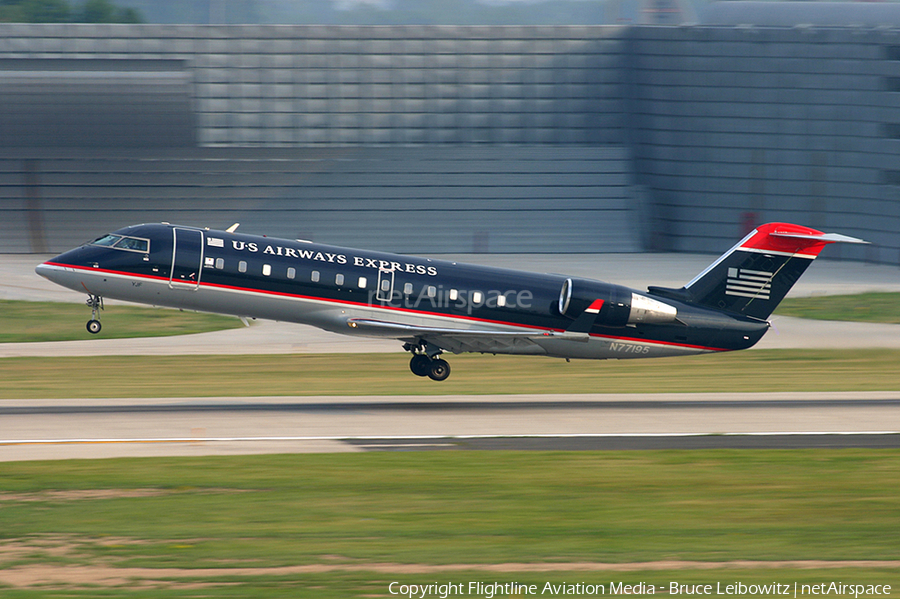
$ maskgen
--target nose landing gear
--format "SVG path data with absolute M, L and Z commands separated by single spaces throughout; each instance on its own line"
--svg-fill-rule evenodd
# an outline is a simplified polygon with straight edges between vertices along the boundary
M 100 311 L 103 310 L 103 298 L 100 296 L 94 295 L 90 295 L 86 303 L 92 310 L 92 318 L 87 322 L 86 327 L 87 331 L 92 334 L 96 334 L 99 333 L 102 327 L 99 318 Z
M 404 349 L 413 353 L 410 363 L 410 369 L 412 373 L 418 376 L 424 377 L 426 376 L 436 381 L 442 381 L 448 378 L 450 373 L 450 366 L 448 362 L 438 357 L 441 353 L 440 348 L 430 345 L 426 342 L 421 342 L 417 345 L 413 345 L 408 343 L 404 345 Z

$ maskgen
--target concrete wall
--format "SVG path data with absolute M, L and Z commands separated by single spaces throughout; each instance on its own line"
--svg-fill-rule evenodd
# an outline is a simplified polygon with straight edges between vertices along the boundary
M 651 243 L 654 248 L 681 251 L 718 251 L 728 246 L 754 223 L 783 220 L 862 237 L 873 242 L 873 247 L 832 247 L 828 255 L 893 263 L 900 262 L 900 49 L 900 31 L 884 30 L 785 28 L 780 29 L 687 27 L 632 29 L 628 63 L 634 99 L 630 119 L 638 180 L 649 188 L 652 201 Z
M 142 222 L 169 222 L 222 229 L 240 221 L 242 231 L 349 246 L 408 253 L 461 252 L 639 252 L 627 155 L 623 147 L 573 148 L 565 146 L 510 146 L 460 149 L 443 147 L 399 148 L 234 149 L 217 148 L 158 151 L 58 151 L 24 160 L 14 153 L 0 153 L 0 251 L 11 253 L 62 251 L 114 229 Z
M 146 220 L 176 203 L 192 221 L 220 226 L 238 211 L 263 232 L 305 236 L 338 243 L 372 242 L 375 247 L 405 251 L 630 251 L 638 249 L 720 252 L 755 224 L 781 219 L 869 239 L 873 246 L 832 248 L 828 255 L 900 264 L 900 30 L 890 28 L 618 27 L 391 27 L 36 25 L 0 26 L 0 131 L 7 161 L 0 163 L 0 211 L 30 228 L 22 244 L 13 232 L 0 240 L 0 251 L 60 247 L 66 240 L 91 236 L 107 215 L 146 209 Z M 58 82 L 73 76 L 64 65 L 79 61 L 102 73 L 127 64 L 142 92 L 99 103 L 116 120 L 129 113 L 148 119 L 121 136 L 121 126 L 72 134 L 89 110 L 59 97 Z M 40 143 L 12 128 L 44 114 L 58 120 L 41 130 Z M 65 178 L 57 172 L 64 147 L 97 150 L 89 162 L 68 162 Z M 146 163 L 185 160 L 193 166 L 160 172 L 145 186 Z M 271 178 L 246 171 L 249 163 L 278 171 L 280 159 L 306 161 Z M 156 149 L 133 163 L 114 160 L 129 146 Z M 203 152 L 238 150 L 259 152 L 215 158 Z M 32 76 L 46 91 L 30 96 L 25 81 Z M 48 224 L 63 213 L 72 232 Z M 113 172 L 94 168 L 106 159 L 121 167 Z M 270 155 L 277 148 L 300 152 L 282 159 Z M 210 177 L 217 167 L 239 175 Z M 163 86 L 145 85 L 154 77 L 163 77 Z
M 169 60 L 78 58 L 73 54 L 63 58 L 0 58 L 0 148 L 32 148 L 61 147 L 83 148 L 102 147 L 134 148 L 196 146 L 195 115 L 193 109 L 193 85 L 184 60 Z
M 239 220 L 246 231 L 406 252 L 557 252 L 638 251 L 630 161 L 624 145 L 623 27 L 399 27 L 0 25 L 0 252 L 57 251 L 105 231 L 136 222 L 161 220 L 221 228 Z
M 0 60 L 29 59 L 29 68 L 41 73 L 36 61 L 68 59 L 142 62 L 181 61 L 192 84 L 198 143 L 205 146 L 283 146 L 401 144 L 621 144 L 623 103 L 621 59 L 624 27 L 424 27 L 76 25 L 0 24 Z M 9 69 L 0 64 L 0 88 L 8 85 Z M 0 122 L 6 109 L 0 104 Z

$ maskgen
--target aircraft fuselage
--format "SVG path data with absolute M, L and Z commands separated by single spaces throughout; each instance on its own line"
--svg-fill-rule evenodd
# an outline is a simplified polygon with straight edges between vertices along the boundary
M 65 253 L 37 267 L 39 274 L 61 285 L 94 296 L 181 309 L 308 324 L 338 333 L 398 339 L 424 348 L 429 340 L 431 358 L 440 351 L 530 354 L 572 358 L 642 358 L 745 349 L 755 344 L 769 328 L 764 320 L 714 310 L 604 282 L 557 275 L 527 272 L 258 236 L 162 224 L 132 226 Z

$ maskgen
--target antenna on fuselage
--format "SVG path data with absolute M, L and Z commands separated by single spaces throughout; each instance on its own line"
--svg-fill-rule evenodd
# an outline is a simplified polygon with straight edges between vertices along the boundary
M 234 223 L 233 225 L 226 229 L 226 232 L 230 233 L 234 233 L 240 225 L 240 223 Z

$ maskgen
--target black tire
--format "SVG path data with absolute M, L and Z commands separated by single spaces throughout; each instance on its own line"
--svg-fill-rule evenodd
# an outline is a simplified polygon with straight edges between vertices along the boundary
M 102 327 L 100 321 L 94 319 L 87 321 L 86 327 L 87 331 L 92 334 L 96 334 L 100 332 Z
M 418 354 L 413 356 L 410 362 L 410 369 L 413 374 L 422 377 L 428 376 L 431 368 L 431 364 L 432 360 L 426 355 L 422 354 Z
M 429 378 L 436 381 L 442 381 L 448 378 L 450 374 L 450 366 L 448 362 L 442 359 L 436 359 L 431 361 L 430 369 L 428 373 Z

